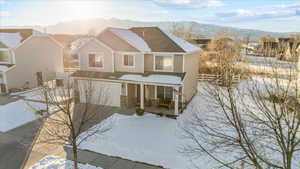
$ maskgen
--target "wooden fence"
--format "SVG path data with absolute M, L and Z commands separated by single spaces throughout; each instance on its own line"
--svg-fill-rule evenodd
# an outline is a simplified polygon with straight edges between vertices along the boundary
M 198 76 L 198 80 L 202 82 L 211 82 L 217 84 L 224 84 L 226 78 L 222 75 L 212 74 L 199 74 Z M 231 79 L 232 84 L 236 84 L 240 82 L 241 78 L 240 75 L 233 75 L 232 80 Z

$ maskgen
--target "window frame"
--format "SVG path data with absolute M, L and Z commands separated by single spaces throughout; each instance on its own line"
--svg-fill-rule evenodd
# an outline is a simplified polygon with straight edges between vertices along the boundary
M 10 52 L 12 51 L 7 48 L 0 48 L 0 51 L 7 51 L 9 54 L 8 60 L 6 61 L 0 61 L 0 63 L 5 64 L 9 64 L 13 56 L 13 52 Z
M 88 57 L 88 68 L 95 69 L 104 69 L 104 53 L 102 52 L 89 52 L 88 55 L 87 59 Z M 96 58 L 97 54 L 98 56 L 99 54 L 102 59 L 102 66 L 100 67 L 90 66 L 90 54 L 94 54 Z
M 125 67 L 134 68 L 135 66 L 135 55 L 133 54 L 129 54 L 125 53 L 125 54 L 122 54 L 122 66 Z M 125 58 L 126 54 L 127 56 L 132 56 L 133 58 L 133 65 L 125 65 Z
M 174 55 L 172 54 L 154 54 L 153 57 L 154 57 L 153 60 L 153 69 L 154 71 L 167 72 L 174 72 Z M 170 70 L 161 70 L 156 68 L 156 58 L 157 56 L 170 57 L 172 58 L 172 69 Z

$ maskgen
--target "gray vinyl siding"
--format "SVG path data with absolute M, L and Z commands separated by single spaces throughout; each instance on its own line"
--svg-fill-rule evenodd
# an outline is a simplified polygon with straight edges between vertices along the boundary
M 114 54 L 115 58 L 115 71 L 120 72 L 134 72 L 143 73 L 144 71 L 144 58 L 142 53 L 116 53 Z M 133 55 L 134 57 L 134 66 L 125 66 L 123 63 L 123 58 L 124 54 Z
M 113 72 L 113 52 L 108 48 L 95 40 L 92 40 L 86 44 L 79 50 L 80 64 L 80 70 L 98 71 L 107 72 Z M 89 53 L 98 53 L 103 55 L 104 59 L 103 64 L 103 68 L 90 68 L 89 65 Z
M 154 59 L 152 54 L 145 54 L 144 57 L 144 63 L 145 71 L 153 71 L 154 60 L 152 59 Z
M 177 72 L 182 73 L 183 71 L 183 55 L 174 55 L 174 64 L 173 62 L 174 66 L 174 72 Z

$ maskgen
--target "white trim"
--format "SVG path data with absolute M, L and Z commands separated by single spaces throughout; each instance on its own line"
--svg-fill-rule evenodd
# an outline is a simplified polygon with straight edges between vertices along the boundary
M 87 60 L 88 58 L 88 66 L 87 64 L 88 69 L 98 69 L 103 70 L 105 66 L 104 63 L 105 65 L 104 58 L 104 53 L 102 52 L 88 52 L 87 55 L 88 55 Z M 95 54 L 96 57 L 98 53 L 99 54 L 102 54 L 100 55 L 102 58 L 102 67 L 92 67 L 90 66 L 90 62 L 89 55 L 91 54 Z
M 174 72 L 174 56 L 176 55 L 172 54 L 166 54 L 162 55 L 162 54 L 157 55 L 153 54 L 153 58 L 154 56 L 153 61 L 153 71 L 160 72 Z M 156 67 L 156 56 L 172 56 L 172 70 L 157 70 Z
M 184 54 L 181 56 L 183 57 L 182 60 L 183 58 L 182 63 L 182 72 L 185 72 L 185 59 L 186 55 Z
M 113 52 L 113 49 L 108 46 L 99 40 L 93 37 L 91 37 L 89 41 L 88 39 L 87 43 L 86 41 L 85 44 L 84 44 L 80 47 L 75 50 L 80 51 L 81 49 L 82 48 L 86 46 L 86 45 L 92 41 L 94 41 L 100 45 L 101 46 L 103 46 L 112 52 Z
M 122 66 L 126 68 L 135 68 L 135 62 L 136 56 L 133 54 L 127 54 L 125 53 L 121 55 L 122 57 L 121 61 L 122 59 Z M 130 56 L 134 57 L 133 58 L 133 65 L 132 66 L 128 65 L 125 65 L 124 63 L 124 59 L 125 55 Z
M 116 52 L 112 51 L 112 72 L 115 72 L 115 53 Z
M 7 51 L 9 54 L 7 63 L 6 61 L 0 61 L 0 64 L 11 64 L 11 62 L 13 58 L 12 59 L 13 55 L 13 51 L 8 48 L 0 48 L 0 51 Z

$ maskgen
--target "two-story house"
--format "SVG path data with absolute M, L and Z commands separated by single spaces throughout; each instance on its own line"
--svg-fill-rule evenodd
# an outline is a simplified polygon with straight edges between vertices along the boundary
M 103 31 L 96 37 L 85 38 L 81 40 L 78 39 L 77 45 L 72 47 L 72 53 L 78 55 L 79 61 L 79 70 L 75 72 L 72 76 L 79 89 L 80 101 L 85 102 L 82 96 L 83 92 L 81 87 L 89 81 L 91 81 L 96 90 L 105 88 L 106 98 L 105 105 L 129 108 L 138 106 L 142 109 L 148 112 L 178 115 L 182 110 L 185 104 L 190 101 L 196 92 L 197 83 L 198 63 L 200 48 L 196 47 L 185 41 L 157 27 L 134 27 L 130 29 L 108 28 Z M 95 102 L 94 104 L 104 104 Z
M 36 31 L 32 29 L 0 29 L 0 77 L 1 93 L 5 93 L 11 91 L 15 89 L 26 88 L 31 88 L 39 86 L 37 85 L 42 85 L 44 81 L 51 80 L 55 80 L 57 72 L 63 72 L 63 49 L 61 45 L 55 40 L 49 36 L 40 32 Z

